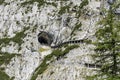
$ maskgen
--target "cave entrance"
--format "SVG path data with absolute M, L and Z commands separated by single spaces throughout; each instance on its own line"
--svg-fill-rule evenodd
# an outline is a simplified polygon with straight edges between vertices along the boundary
M 44 37 L 39 37 L 38 39 L 39 43 L 44 44 L 48 45 L 46 44 L 48 44 L 47 38 L 46 40 Z
M 46 45 L 50 46 L 53 41 L 53 38 L 51 34 L 43 31 L 41 31 L 38 35 L 38 39 L 39 43 L 43 45 Z

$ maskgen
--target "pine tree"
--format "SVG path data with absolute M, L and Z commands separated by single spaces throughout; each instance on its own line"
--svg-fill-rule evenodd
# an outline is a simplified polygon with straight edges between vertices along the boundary
M 107 9 L 105 12 L 105 15 L 103 19 L 99 22 L 100 27 L 101 26 L 99 30 L 96 33 L 96 35 L 97 41 L 95 45 L 96 47 L 95 52 L 97 53 L 93 56 L 95 57 L 95 62 L 97 65 L 101 65 L 99 74 L 101 75 L 99 77 L 103 78 L 101 79 L 104 80 L 105 77 L 108 80 L 116 80 L 120 79 L 120 21 L 116 16 L 114 12 L 119 5 L 120 7 L 120 4 L 117 4 L 115 3 L 111 5 L 108 11 Z

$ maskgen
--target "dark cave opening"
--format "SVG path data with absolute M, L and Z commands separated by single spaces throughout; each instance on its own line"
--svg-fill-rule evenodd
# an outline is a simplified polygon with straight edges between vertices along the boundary
M 48 42 L 46 38 L 45 40 L 45 38 L 41 36 L 41 37 L 38 38 L 39 43 L 46 45 L 48 45 Z
M 53 41 L 53 37 L 52 34 L 49 33 L 44 31 L 41 31 L 38 35 L 38 40 L 40 44 L 45 45 L 46 45 L 50 46 Z

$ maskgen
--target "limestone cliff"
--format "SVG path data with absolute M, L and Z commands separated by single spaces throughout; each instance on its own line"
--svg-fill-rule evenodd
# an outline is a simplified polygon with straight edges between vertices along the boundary
M 4 64 L 0 65 L 0 68 L 5 68 L 3 71 L 11 78 L 14 80 L 46 80 L 85 80 L 85 76 L 91 75 L 97 73 L 92 70 L 95 68 L 89 68 L 89 64 L 87 67 L 83 64 L 86 63 L 92 63 L 94 62 L 90 54 L 94 54 L 93 50 L 95 46 L 91 44 L 83 43 L 78 43 L 79 47 L 72 49 L 66 54 L 60 58 L 58 60 L 55 56 L 51 57 L 50 62 L 46 61 L 49 63 L 46 68 L 42 73 L 38 74 L 35 73 L 39 68 L 42 63 L 47 55 L 49 55 L 55 50 L 47 46 L 41 45 L 38 41 L 38 34 L 42 31 L 48 32 L 53 35 L 53 41 L 51 45 L 56 45 L 65 41 L 74 40 L 85 39 L 90 40 L 94 42 L 96 39 L 95 34 L 96 30 L 100 27 L 97 25 L 97 23 L 103 15 L 102 13 L 101 15 L 101 8 L 104 7 L 109 8 L 109 4 L 103 0 L 65 0 L 67 1 L 61 0 L 9 0 L 4 0 L 0 1 L 0 53 L 4 53 L 6 52 L 10 54 L 19 54 L 19 56 L 17 55 L 12 58 L 8 64 Z M 66 49 L 64 48 L 59 48 L 64 51 Z M 37 77 L 33 78 L 33 75 Z M 117 11 L 119 14 L 119 9 Z

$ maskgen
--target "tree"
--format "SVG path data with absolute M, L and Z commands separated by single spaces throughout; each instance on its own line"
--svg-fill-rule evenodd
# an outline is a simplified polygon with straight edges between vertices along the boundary
M 98 23 L 101 27 L 100 28 L 96 33 L 96 35 L 97 41 L 95 45 L 96 46 L 95 50 L 96 54 L 94 55 L 95 61 L 96 64 L 101 65 L 101 67 L 99 71 L 100 71 L 99 78 L 100 78 L 101 76 L 102 80 L 105 78 L 108 80 L 113 80 L 120 79 L 120 21 L 116 16 L 114 12 L 120 5 L 120 3 L 116 1 L 115 3 L 114 1 L 113 5 L 112 3 L 109 9 L 105 11 L 105 15 L 103 19 Z M 116 4 L 117 3 L 119 4 Z

